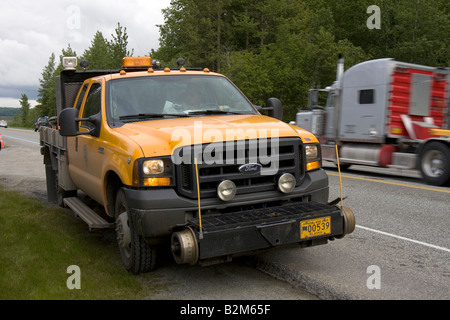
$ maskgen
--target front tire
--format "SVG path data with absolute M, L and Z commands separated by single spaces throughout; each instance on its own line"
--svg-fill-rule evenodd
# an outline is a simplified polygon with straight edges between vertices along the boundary
M 126 270 L 134 274 L 144 273 L 152 270 L 155 268 L 156 256 L 156 249 L 147 243 L 144 238 L 137 233 L 129 211 L 124 191 L 120 189 L 117 194 L 115 206 L 116 233 L 122 262 Z

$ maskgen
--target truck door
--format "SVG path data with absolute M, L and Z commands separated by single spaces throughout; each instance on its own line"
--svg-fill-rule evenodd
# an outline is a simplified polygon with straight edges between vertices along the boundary
M 104 148 L 104 144 L 101 138 L 90 134 L 75 136 L 73 143 L 69 148 L 69 158 L 71 177 L 75 184 L 89 196 L 98 202 L 102 204 L 102 175 Z M 81 118 L 87 118 L 91 116 L 97 115 L 101 118 L 102 90 L 103 85 L 99 82 L 95 82 L 90 85 L 84 102 L 81 106 L 79 114 Z M 81 121 L 79 130 L 82 132 L 87 132 L 94 129 L 95 125 L 88 121 Z
M 340 137 L 342 138 L 358 140 L 377 140 L 381 139 L 383 131 L 384 102 L 384 98 L 380 100 L 379 91 L 384 91 L 377 87 L 368 87 L 354 87 L 344 88 L 342 103 L 341 123 L 340 130 Z
M 341 93 L 341 109 L 339 117 L 339 138 L 351 141 L 356 141 L 379 142 L 383 141 L 385 133 L 385 123 L 388 98 L 390 88 L 389 79 L 388 79 L 392 65 L 391 59 L 378 59 L 361 63 L 352 67 L 345 71 L 343 78 Z

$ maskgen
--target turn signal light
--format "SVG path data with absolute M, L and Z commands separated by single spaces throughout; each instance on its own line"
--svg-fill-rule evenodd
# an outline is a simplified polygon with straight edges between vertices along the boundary
M 307 163 L 307 169 L 306 167 L 307 171 L 309 171 L 314 170 L 320 168 L 320 162 L 318 161 L 314 162 Z
M 171 179 L 169 178 L 144 178 L 144 185 L 148 187 L 165 186 L 170 186 L 171 182 Z

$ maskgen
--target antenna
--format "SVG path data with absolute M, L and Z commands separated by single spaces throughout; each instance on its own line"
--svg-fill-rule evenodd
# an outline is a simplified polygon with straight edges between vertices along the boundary
M 336 154 L 338 170 L 339 175 L 340 187 L 340 194 L 341 204 L 341 208 L 343 208 L 343 194 L 342 183 L 342 179 L 340 165 L 339 158 L 338 147 L 337 143 L 335 144 L 336 150 Z
M 195 156 L 195 162 L 196 176 L 197 184 L 198 202 L 198 209 L 199 225 L 200 229 L 199 238 L 200 240 L 203 239 L 203 232 L 201 215 L 200 194 L 200 187 L 199 183 L 198 170 L 197 159 Z

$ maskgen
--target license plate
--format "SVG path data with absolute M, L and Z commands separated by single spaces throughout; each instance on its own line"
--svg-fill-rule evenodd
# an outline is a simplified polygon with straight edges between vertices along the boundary
M 300 226 L 300 235 L 301 239 L 303 239 L 315 237 L 323 235 L 331 234 L 331 218 L 329 217 L 322 217 L 324 218 L 313 219 L 309 220 L 301 221 Z

